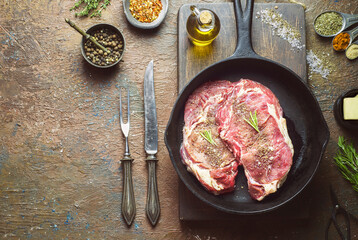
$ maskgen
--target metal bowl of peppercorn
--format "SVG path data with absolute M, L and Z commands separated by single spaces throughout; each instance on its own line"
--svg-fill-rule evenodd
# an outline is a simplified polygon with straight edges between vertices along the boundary
M 168 9 L 168 0 L 123 0 L 123 6 L 125 15 L 130 24 L 138 28 L 147 29 L 152 29 L 158 27 L 162 23 L 166 16 Z
M 82 38 L 81 47 L 81 51 L 83 56 L 90 65 L 100 68 L 107 68 L 111 67 L 115 65 L 122 59 L 125 49 L 125 40 L 123 35 L 121 31 L 117 28 L 112 25 L 103 23 L 101 24 L 97 24 L 89 28 L 86 32 L 95 38 L 99 44 L 103 46 L 107 51 L 105 51 L 95 45 L 91 40 L 84 37 Z

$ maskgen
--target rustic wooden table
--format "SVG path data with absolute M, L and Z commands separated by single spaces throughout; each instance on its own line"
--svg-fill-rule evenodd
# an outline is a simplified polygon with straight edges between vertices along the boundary
M 1 0 L 0 5 L 0 138 L 0 239 L 211 239 L 322 239 L 332 208 L 329 195 L 329 185 L 332 184 L 342 205 L 354 216 L 358 216 L 358 195 L 342 177 L 333 162 L 339 136 L 343 136 L 358 143 L 357 132 L 346 130 L 337 125 L 333 115 L 333 103 L 341 93 L 358 87 L 358 60 L 348 61 L 344 55 L 335 53 L 330 46 L 330 40 L 320 38 L 313 31 L 312 24 L 314 17 L 323 10 L 331 9 L 358 15 L 358 4 L 353 0 L 301 0 L 307 7 L 305 13 L 307 50 L 312 50 L 316 55 L 325 60 L 324 64 L 332 70 L 327 78 L 308 71 L 308 85 L 318 100 L 330 129 L 331 137 L 317 173 L 304 193 L 312 196 L 308 205 L 309 217 L 301 219 L 292 218 L 260 219 L 260 215 L 253 218 L 244 216 L 236 221 L 185 222 L 178 219 L 178 184 L 179 180 L 173 167 L 163 140 L 163 135 L 172 107 L 177 95 L 177 16 L 180 6 L 187 2 L 183 0 L 169 1 L 169 11 L 164 23 L 155 30 L 139 30 L 129 25 L 124 16 L 122 2 L 118 0 L 112 0 L 110 5 L 102 14 L 102 18 L 75 18 L 74 13 L 69 11 L 75 2 L 68 0 Z M 144 138 L 143 123 L 143 79 L 145 67 L 152 58 L 154 62 L 155 85 L 159 126 L 158 179 L 161 214 L 158 224 L 153 229 L 145 215 L 147 172 L 143 142 Z M 126 39 L 126 51 L 121 64 L 109 70 L 101 71 L 92 68 L 82 58 L 79 47 L 81 36 L 65 23 L 64 18 L 71 18 L 83 29 L 102 22 L 113 24 L 122 30 Z M 122 191 L 122 170 L 120 163 L 124 150 L 124 142 L 118 120 L 119 86 L 129 86 L 132 97 L 132 115 L 130 137 L 130 146 L 133 159 L 133 176 L 137 209 L 136 217 L 132 226 L 127 228 L 120 211 Z M 352 239 L 358 238 L 358 222 L 351 219 Z M 289 0 L 257 0 L 258 3 L 289 3 Z M 231 1 L 206 0 L 206 3 Z M 300 214 L 291 209 L 288 214 Z

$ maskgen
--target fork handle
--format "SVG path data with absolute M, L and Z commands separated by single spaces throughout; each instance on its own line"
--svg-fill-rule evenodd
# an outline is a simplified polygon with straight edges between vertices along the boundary
M 134 219 L 136 212 L 136 207 L 133 188 L 132 175 L 131 168 L 133 159 L 131 158 L 129 154 L 125 154 L 124 158 L 121 160 L 123 168 L 123 177 L 124 179 L 123 184 L 122 205 L 122 214 L 127 224 L 127 225 L 131 225 Z
M 148 188 L 147 193 L 146 212 L 147 216 L 153 226 L 155 226 L 159 217 L 160 213 L 160 208 L 158 190 L 157 184 L 156 169 L 156 164 L 158 160 L 157 159 L 154 154 L 149 154 L 146 159 L 148 167 Z

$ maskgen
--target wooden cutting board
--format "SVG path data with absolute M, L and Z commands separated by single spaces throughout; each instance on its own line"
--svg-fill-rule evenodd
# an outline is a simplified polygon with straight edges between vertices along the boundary
M 254 50 L 260 55 L 273 60 L 286 66 L 298 74 L 303 81 L 307 82 L 306 53 L 305 17 L 303 8 L 299 5 L 295 4 L 273 3 L 258 3 L 254 5 L 254 10 L 252 26 L 252 42 Z M 193 4 L 200 8 L 206 8 L 214 11 L 218 16 L 221 22 L 221 29 L 218 36 L 211 45 L 204 47 L 198 47 L 193 45 L 188 39 L 186 31 L 186 23 L 187 19 L 190 14 L 190 4 L 186 4 L 181 7 L 178 14 L 178 88 L 179 92 L 195 75 L 206 67 L 220 60 L 228 57 L 232 55 L 236 46 L 237 33 L 233 3 L 216 3 L 212 4 Z M 207 205 L 197 198 L 180 181 L 179 188 L 179 216 L 181 220 L 212 220 L 235 219 L 239 216 L 221 212 Z M 272 28 L 267 24 L 262 22 L 257 16 L 257 12 L 265 9 L 273 9 L 282 14 L 282 19 L 286 20 L 290 25 L 300 31 L 301 35 L 301 41 L 304 46 L 302 50 L 293 49 L 290 43 L 286 40 L 272 33 Z M 269 217 L 300 218 L 305 218 L 309 216 L 307 204 L 309 198 L 302 200 L 302 193 L 298 199 L 277 211 L 264 215 Z M 300 202 L 305 202 L 305 204 L 300 204 Z
M 232 55 L 236 46 L 237 32 L 234 11 L 232 3 L 218 3 L 216 4 L 194 4 L 200 8 L 207 8 L 212 10 L 218 15 L 221 22 L 221 29 L 218 36 L 211 45 L 204 47 L 199 47 L 192 45 L 188 39 L 186 31 L 186 21 L 190 13 L 190 4 L 186 4 L 181 7 L 178 14 L 178 87 L 180 91 L 189 80 L 193 78 L 197 73 L 206 67 L 220 60 Z M 273 34 L 270 26 L 257 18 L 257 12 L 264 9 L 273 9 L 282 14 L 282 18 L 301 32 L 301 43 L 305 45 L 306 38 L 305 29 L 305 17 L 303 8 L 299 5 L 282 3 L 272 4 L 259 3 L 254 5 L 254 10 L 252 28 L 252 42 L 254 50 L 260 55 L 276 61 L 286 66 L 295 72 L 305 81 L 307 73 L 306 68 L 306 51 L 305 47 L 301 50 L 294 50 L 288 41 Z

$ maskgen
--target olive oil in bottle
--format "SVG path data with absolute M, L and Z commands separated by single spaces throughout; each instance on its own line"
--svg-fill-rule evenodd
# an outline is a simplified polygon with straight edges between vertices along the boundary
M 186 24 L 187 32 L 188 36 L 194 45 L 200 46 L 204 46 L 208 45 L 218 36 L 220 29 L 220 21 L 217 15 L 213 11 L 206 9 L 199 9 L 195 6 L 193 4 L 190 8 L 192 12 L 187 21 L 187 26 Z

